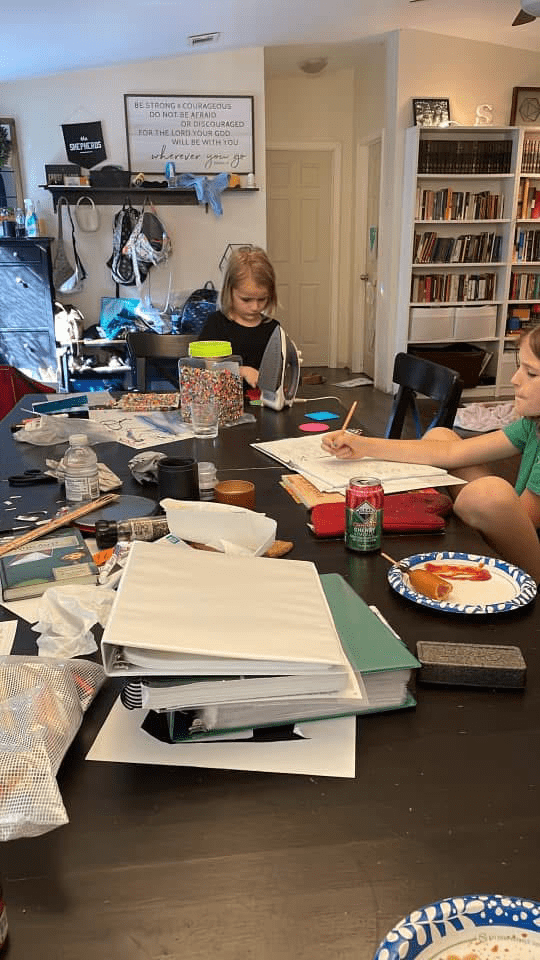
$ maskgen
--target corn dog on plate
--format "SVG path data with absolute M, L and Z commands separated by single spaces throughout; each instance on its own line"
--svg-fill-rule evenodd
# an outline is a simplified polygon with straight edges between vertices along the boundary
M 537 587 L 533 579 L 518 567 L 496 558 L 451 551 L 440 551 L 410 556 L 393 565 L 388 572 L 389 583 L 397 593 L 420 605 L 446 612 L 466 614 L 490 614 L 512 611 L 530 603 L 536 595 Z

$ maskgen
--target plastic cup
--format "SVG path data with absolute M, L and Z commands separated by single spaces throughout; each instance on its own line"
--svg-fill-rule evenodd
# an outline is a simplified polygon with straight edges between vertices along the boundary
M 195 438 L 215 438 L 218 434 L 218 427 L 219 409 L 217 399 L 206 399 L 204 400 L 193 400 L 191 404 L 191 420 Z

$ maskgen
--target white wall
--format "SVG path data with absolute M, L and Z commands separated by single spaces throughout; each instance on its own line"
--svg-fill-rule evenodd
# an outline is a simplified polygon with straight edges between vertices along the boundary
M 397 280 L 399 261 L 399 239 L 401 231 L 401 187 L 403 174 L 404 130 L 412 124 L 412 97 L 448 96 L 452 118 L 464 125 L 474 125 L 476 105 L 486 103 L 493 104 L 493 125 L 505 125 L 509 123 L 513 86 L 533 86 L 538 84 L 539 60 L 538 53 L 417 31 L 401 31 L 389 36 L 387 48 L 386 156 L 384 174 L 384 204 L 381 234 L 386 240 L 390 254 L 381 282 L 384 286 L 383 331 L 377 342 L 376 386 L 390 391 L 392 366 L 397 343 Z
M 49 193 L 38 186 L 44 183 L 44 164 L 67 162 L 60 124 L 98 120 L 102 123 L 108 163 L 116 163 L 127 169 L 127 153 L 123 93 L 216 94 L 254 95 L 255 123 L 255 170 L 260 193 L 222 195 L 224 214 L 219 218 L 202 207 L 162 205 L 158 210 L 172 238 L 173 254 L 169 262 L 152 270 L 152 295 L 159 304 L 164 302 L 171 268 L 173 290 L 192 290 L 211 278 L 218 287 L 220 282 L 218 263 L 228 243 L 254 242 L 264 247 L 266 242 L 264 59 L 262 47 L 231 52 L 207 53 L 160 60 L 151 60 L 117 67 L 69 72 L 43 78 L 23 80 L 0 86 L 3 116 L 15 117 L 25 195 L 34 198 L 48 236 L 56 236 L 56 222 Z M 105 262 L 111 253 L 113 216 L 119 206 L 100 206 L 101 226 L 98 233 L 78 233 L 78 248 L 88 274 L 85 290 L 80 294 L 65 298 L 81 309 L 88 325 L 97 321 L 101 296 L 114 296 L 116 290 Z M 134 288 L 126 287 L 120 290 L 126 296 L 133 296 Z

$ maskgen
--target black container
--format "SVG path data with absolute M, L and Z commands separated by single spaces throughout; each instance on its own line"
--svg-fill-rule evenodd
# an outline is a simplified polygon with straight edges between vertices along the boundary
M 198 468 L 197 462 L 191 458 L 179 458 L 168 457 L 158 461 L 158 492 L 160 500 L 165 498 L 199 500 L 199 491 Z

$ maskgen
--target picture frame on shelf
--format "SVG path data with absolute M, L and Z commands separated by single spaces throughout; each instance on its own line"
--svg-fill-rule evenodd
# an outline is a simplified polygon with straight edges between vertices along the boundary
M 438 98 L 413 98 L 413 120 L 415 126 L 430 127 L 443 127 L 448 126 L 450 119 L 450 107 L 448 98 L 436 97 Z
M 15 123 L 14 118 L 0 118 L 0 206 L 11 208 L 23 207 L 23 190 Z
M 514 87 L 513 89 L 510 119 L 510 126 L 517 126 L 531 128 L 537 127 L 540 128 L 540 87 Z

